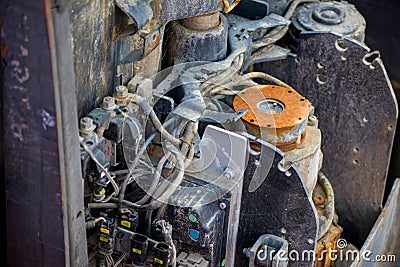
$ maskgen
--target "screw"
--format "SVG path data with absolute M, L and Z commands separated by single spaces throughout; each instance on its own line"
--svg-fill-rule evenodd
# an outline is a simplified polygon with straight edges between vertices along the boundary
M 321 205 L 325 204 L 325 200 L 323 196 L 322 195 L 318 195 L 313 197 L 313 201 L 315 205 Z

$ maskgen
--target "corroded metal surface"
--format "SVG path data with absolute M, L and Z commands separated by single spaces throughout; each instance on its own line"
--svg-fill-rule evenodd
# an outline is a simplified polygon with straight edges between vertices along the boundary
M 5 171 L 7 211 L 7 236 L 8 266 L 61 266 L 65 265 L 61 185 L 59 177 L 58 149 L 53 87 L 50 52 L 50 47 L 45 16 L 45 6 L 43 2 L 27 5 L 26 1 L 13 1 L 13 7 L 3 8 L 1 12 L 4 22 L 2 31 L 7 38 L 2 44 L 8 50 L 3 59 L 6 63 L 4 74 L 3 100 L 5 104 L 2 113 L 5 122 L 4 129 Z
M 333 252 L 338 249 L 337 248 L 337 241 L 338 241 L 343 230 L 341 228 L 334 224 L 332 224 L 329 228 L 327 232 L 317 243 L 317 247 L 316 249 L 314 267 L 329 267 L 333 265 L 333 260 L 334 261 L 333 257 L 338 256 Z
M 248 130 L 253 134 L 257 131 L 262 131 L 255 136 L 257 136 L 266 141 L 274 144 L 282 150 L 285 151 L 295 148 L 304 141 L 305 133 L 310 105 L 309 101 L 294 90 L 279 86 L 271 85 L 262 86 L 247 88 L 235 97 L 233 104 L 235 110 L 249 110 L 242 118 L 249 126 Z M 264 131 L 266 136 L 264 137 Z
M 369 53 L 369 49 L 356 41 L 344 38 L 332 33 L 307 33 L 300 36 L 297 58 L 290 58 L 286 60 L 263 64 L 256 68 L 276 76 L 290 84 L 313 103 L 322 133 L 322 150 L 325 156 L 322 170 L 331 180 L 332 185 L 336 193 L 336 209 L 339 215 L 340 223 L 345 229 L 344 236 L 357 246 L 363 243 L 381 209 L 384 189 L 398 112 L 397 105 L 392 89 L 388 81 L 385 69 L 377 53 Z
M 303 143 L 295 149 L 285 152 L 284 158 L 281 162 L 281 166 L 288 166 L 293 165 L 297 167 L 299 171 L 310 196 L 317 182 L 318 172 L 321 168 L 322 164 L 323 155 L 321 151 L 321 140 L 322 142 L 321 132 L 318 128 L 316 124 L 310 126 L 310 120 L 306 130 L 306 135 Z

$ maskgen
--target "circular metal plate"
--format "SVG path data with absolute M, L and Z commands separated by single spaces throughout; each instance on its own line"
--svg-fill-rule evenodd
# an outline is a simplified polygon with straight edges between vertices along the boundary
M 235 110 L 245 109 L 249 111 L 241 118 L 250 125 L 256 128 L 267 129 L 275 129 L 277 134 L 295 129 L 297 125 L 308 119 L 310 105 L 309 101 L 294 90 L 279 86 L 271 85 L 264 85 L 266 86 L 251 87 L 244 90 L 235 97 L 233 104 Z

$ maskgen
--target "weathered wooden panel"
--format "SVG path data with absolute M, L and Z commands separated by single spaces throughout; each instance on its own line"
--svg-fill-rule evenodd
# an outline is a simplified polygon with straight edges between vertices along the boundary
M 0 15 L 2 19 L 1 28 L 2 81 L 1 86 L 2 105 L 0 110 L 3 130 L 0 134 L 3 145 L 1 153 L 3 158 L 4 168 L 1 178 L 5 177 L 6 197 L 7 251 L 7 266 L 85 266 L 87 262 L 86 242 L 83 211 L 82 184 L 80 172 L 79 147 L 72 58 L 71 40 L 69 30 L 69 15 L 65 9 L 52 6 L 50 0 L 33 1 L 25 0 L 8 0 L 1 2 Z
M 61 181 L 59 177 L 59 160 L 55 114 L 54 95 L 50 48 L 46 16 L 45 1 L 32 1 L 17 0 L 2 2 L 1 15 L 5 21 L 2 27 L 2 59 L 5 65 L 4 71 L 3 92 L 4 147 L 7 217 L 7 250 L 8 266 L 61 266 L 65 265 Z

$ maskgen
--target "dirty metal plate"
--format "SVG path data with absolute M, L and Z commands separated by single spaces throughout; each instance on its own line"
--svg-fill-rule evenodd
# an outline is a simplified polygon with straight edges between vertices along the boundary
M 355 261 L 351 266 L 376 266 L 375 259 L 380 259 L 387 264 L 399 266 L 400 262 L 400 241 L 399 243 L 400 235 L 400 180 L 398 177 L 393 186 L 387 202 L 382 212 L 376 222 L 366 241 L 360 251 L 360 255 L 366 255 L 366 258 L 361 257 L 359 261 Z M 371 250 L 371 254 L 367 252 Z
M 387 77 L 385 69 L 377 53 L 369 53 L 369 49 L 364 45 L 353 40 L 347 39 L 333 33 L 312 32 L 300 35 L 297 59 L 289 58 L 285 60 L 260 64 L 256 69 L 269 73 L 281 79 L 295 88 L 315 105 L 315 114 L 318 118 L 322 135 L 322 150 L 324 154 L 324 160 L 322 171 L 329 177 L 335 192 L 336 200 L 336 209 L 339 215 L 340 223 L 344 228 L 344 236 L 356 245 L 361 245 L 367 236 L 375 221 L 381 209 L 387 174 L 398 113 L 397 105 L 394 94 Z
M 317 220 L 316 211 L 307 194 L 301 178 L 297 171 L 292 166 L 286 173 L 278 170 L 278 164 L 283 158 L 282 153 L 270 144 L 260 142 L 261 150 L 260 154 L 249 153 L 249 159 L 244 178 L 243 185 L 242 199 L 238 233 L 235 266 L 248 266 L 248 260 L 243 252 L 243 249 L 252 247 L 259 237 L 266 234 L 271 234 L 283 238 L 289 242 L 289 251 L 296 251 L 301 255 L 303 251 L 314 251 L 315 247 L 317 232 Z M 289 266 L 312 266 L 313 262 L 305 257 L 304 262 L 300 257 L 299 261 L 289 261 Z M 260 175 L 262 181 L 256 190 L 250 190 L 251 182 Z

